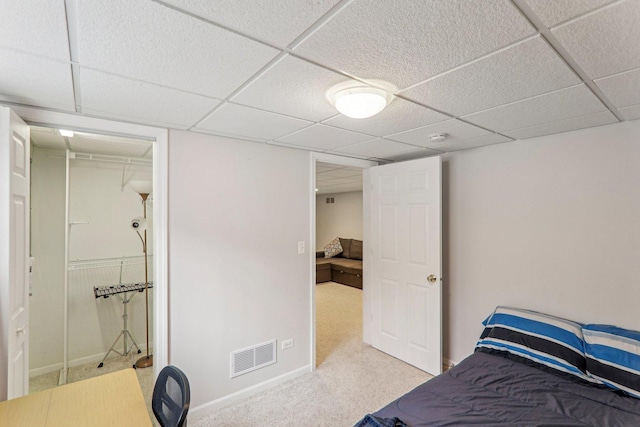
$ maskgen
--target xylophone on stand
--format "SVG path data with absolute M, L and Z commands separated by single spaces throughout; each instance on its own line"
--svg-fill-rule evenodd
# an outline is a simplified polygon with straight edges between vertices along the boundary
M 136 293 L 144 291 L 147 286 L 144 282 L 142 283 L 134 283 L 94 287 L 94 294 L 96 299 L 101 298 L 108 298 L 114 294 L 123 304 L 123 328 L 111 347 L 98 366 L 98 368 L 104 367 L 104 362 L 112 351 L 122 356 L 127 356 L 134 347 L 137 349 L 137 354 L 141 353 L 140 349 L 132 335 L 128 329 L 128 317 L 127 306 Z M 121 336 L 123 339 L 123 352 L 114 349 Z M 148 288 L 153 288 L 153 281 L 148 282 Z M 131 345 L 128 345 L 128 339 L 131 339 Z

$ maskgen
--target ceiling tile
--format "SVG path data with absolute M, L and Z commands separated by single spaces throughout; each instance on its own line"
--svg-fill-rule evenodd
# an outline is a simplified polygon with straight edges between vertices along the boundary
M 475 0 L 472 4 L 464 0 L 417 1 L 412 0 L 370 0 L 372 1 L 353 2 L 298 46 L 294 51 L 321 63 L 365 79 L 382 79 L 403 88 L 448 70 L 534 33 L 533 28 L 509 1 L 487 0 Z
M 508 130 L 517 129 L 589 114 L 606 110 L 604 104 L 583 84 L 538 96 L 463 117 L 466 120 L 492 130 L 500 132 Z
M 614 0 L 565 0 L 561 1 L 555 0 L 525 0 L 536 14 L 548 28 L 555 25 L 581 15 L 613 1 Z
M 319 0 L 311 1 L 289 0 L 270 1 L 256 0 L 217 0 L 213 2 L 204 2 L 200 0 L 165 0 L 165 2 L 196 15 L 264 41 L 283 47 L 291 43 L 310 26 L 332 8 L 339 0 Z
M 442 145 L 443 143 L 432 143 L 429 139 L 430 135 L 446 133 L 448 138 L 444 143 L 445 144 L 488 134 L 492 133 L 486 130 L 463 122 L 459 120 L 452 119 L 447 121 L 441 122 L 409 131 L 387 136 L 388 139 L 424 147 L 430 147 Z
M 377 139 L 348 146 L 331 151 L 340 154 L 345 154 L 362 156 L 368 158 L 377 158 L 384 159 L 388 156 L 398 155 L 423 150 L 419 147 L 380 138 Z
M 238 94 L 233 97 L 232 101 L 238 103 L 312 121 L 320 121 L 338 114 L 335 109 L 326 98 L 326 93 L 331 87 L 348 79 L 338 74 L 291 56 L 286 56 Z
M 0 48 L 0 100 L 34 106 L 71 111 L 75 111 L 73 89 L 70 65 L 38 57 Z
M 209 117 L 197 126 L 197 129 L 203 129 L 229 135 L 248 137 L 266 141 L 287 135 L 310 125 L 314 123 L 306 121 L 264 111 L 231 103 L 226 103 Z
M 64 61 L 70 61 L 69 44 L 67 32 L 65 8 L 64 1 L 21 0 L 17 1 L 6 0 L 0 6 L 0 15 L 2 19 L 2 25 L 0 25 L 0 46 L 11 48 Z
M 278 54 L 277 50 L 171 9 L 154 2 L 139 0 L 78 0 L 78 17 L 80 60 L 82 65 L 162 85 L 224 99 Z
M 609 100 L 613 103 L 615 107 L 625 107 L 637 104 L 640 104 L 640 68 L 634 70 L 597 80 L 595 82 Z
M 512 139 L 498 134 L 490 134 L 467 139 L 447 141 L 438 143 L 429 144 L 429 148 L 445 152 L 449 152 L 463 150 L 512 141 Z
M 400 98 L 395 98 L 383 111 L 372 117 L 363 119 L 352 119 L 341 114 L 326 121 L 325 123 L 342 128 L 377 136 L 383 136 L 446 120 L 450 117 L 435 111 Z
M 355 170 L 343 168 L 338 169 L 333 169 L 328 171 L 322 172 L 317 172 L 318 179 L 330 179 L 343 178 L 357 176 L 361 176 L 363 170 Z
M 598 113 L 577 117 L 573 117 L 568 119 L 546 123 L 522 129 L 519 129 L 503 132 L 507 135 L 515 139 L 524 139 L 570 131 L 580 129 L 610 124 L 618 122 L 617 118 L 609 111 L 604 111 Z
M 553 29 L 552 32 L 582 69 L 593 79 L 595 79 L 640 67 L 640 24 L 640 1 L 633 0 L 614 4 L 589 15 Z
M 493 107 L 577 84 L 581 81 L 548 44 L 540 37 L 536 37 L 431 80 L 406 91 L 402 95 L 439 110 L 458 116 L 488 109 Z
M 222 101 L 156 85 L 128 79 L 88 69 L 82 68 L 80 74 L 80 80 L 83 112 L 108 117 L 157 125 L 166 125 L 183 129 L 189 127 L 199 120 Z
M 323 151 L 345 146 L 372 139 L 371 136 L 320 124 L 317 124 L 277 140 L 277 141 L 302 147 L 314 148 Z
M 618 110 L 626 120 L 631 120 L 640 119 L 640 104 L 637 105 L 623 108 L 618 109 Z

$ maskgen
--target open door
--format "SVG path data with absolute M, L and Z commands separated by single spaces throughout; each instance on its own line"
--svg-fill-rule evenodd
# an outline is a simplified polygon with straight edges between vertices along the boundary
M 28 393 L 29 372 L 29 297 L 28 276 L 29 254 L 30 166 L 30 129 L 10 108 L 0 107 L 0 302 L 0 400 L 10 399 L 22 396 Z
M 374 347 L 434 375 L 442 372 L 441 316 L 441 161 L 440 157 L 421 159 L 370 168 L 371 186 L 370 208 L 371 260 L 371 342 Z

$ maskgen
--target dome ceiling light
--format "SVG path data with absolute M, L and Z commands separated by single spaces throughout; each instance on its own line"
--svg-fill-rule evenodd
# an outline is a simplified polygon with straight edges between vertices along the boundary
M 380 112 L 393 100 L 392 91 L 370 86 L 363 83 L 355 81 L 348 81 L 332 87 L 327 93 L 327 97 L 331 104 L 342 114 L 348 117 L 359 119 L 371 117 Z M 376 84 L 385 87 L 392 87 L 388 83 L 382 82 L 376 82 Z

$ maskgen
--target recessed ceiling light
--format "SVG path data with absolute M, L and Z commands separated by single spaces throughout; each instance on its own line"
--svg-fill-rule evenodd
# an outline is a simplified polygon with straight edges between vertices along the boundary
M 337 85 L 331 88 L 327 93 L 327 97 L 332 105 L 341 113 L 346 116 L 352 118 L 366 118 L 371 117 L 380 112 L 393 100 L 393 96 L 389 91 L 376 87 L 369 86 L 363 83 L 353 81 L 349 81 Z M 382 86 L 390 86 L 388 83 Z
M 74 136 L 74 132 L 70 130 L 67 130 L 59 129 L 59 132 L 61 136 L 66 137 L 72 137 Z

